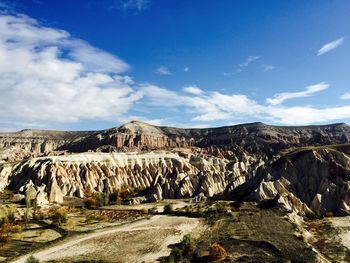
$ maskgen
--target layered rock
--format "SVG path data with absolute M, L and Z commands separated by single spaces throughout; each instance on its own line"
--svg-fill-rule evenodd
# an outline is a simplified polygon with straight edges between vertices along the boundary
M 343 124 L 339 124 L 316 126 L 286 127 L 266 125 L 262 123 L 254 123 L 216 128 L 194 129 L 183 129 L 168 127 L 159 127 L 136 121 L 120 126 L 121 127 L 98 132 L 67 146 L 69 150 L 77 152 L 82 152 L 90 150 L 94 150 L 104 145 L 110 145 L 120 149 L 126 148 L 139 149 L 157 149 L 183 147 L 194 147 L 206 148 L 214 146 L 227 150 L 231 149 L 238 146 L 252 153 L 256 153 L 271 156 L 283 149 L 311 145 L 322 145 L 346 143 L 350 141 L 350 126 Z
M 2 181 L 2 188 L 6 187 L 15 191 L 22 191 L 29 184 L 33 184 L 38 187 L 42 187 L 46 193 L 50 202 L 62 202 L 64 196 L 72 196 L 83 197 L 84 190 L 88 188 L 98 192 L 111 193 L 124 187 L 138 191 L 148 190 L 147 195 L 148 200 L 158 200 L 164 198 L 175 198 L 194 197 L 202 193 L 208 197 L 228 193 L 245 182 L 245 178 L 257 163 L 255 159 L 248 155 L 237 157 L 237 161 L 230 161 L 226 159 L 209 156 L 201 156 L 189 155 L 185 158 L 180 156 L 176 153 L 163 151 L 159 152 L 139 153 L 89 153 L 60 156 L 35 158 L 1 169 L 0 176 L 8 179 Z
M 24 155 L 27 154 L 34 154 L 45 153 L 59 149 L 68 144 L 72 143 L 76 140 L 81 139 L 88 135 L 92 134 L 94 132 L 75 132 L 55 131 L 33 130 L 22 130 L 22 131 L 11 133 L 0 133 L 0 151 L 1 155 L 4 151 L 11 152 L 16 155 L 16 150 Z
M 289 210 L 294 210 L 301 213 L 307 213 L 312 212 L 318 215 L 324 215 L 327 213 L 332 213 L 336 215 L 342 215 L 350 212 L 350 157 L 345 146 L 340 146 L 336 147 L 324 147 L 302 150 L 288 154 L 277 161 L 265 169 L 265 175 L 262 181 L 253 194 L 254 198 L 260 202 L 273 199 Z
M 142 122 L 134 121 L 116 128 L 93 132 L 70 132 L 27 130 L 16 133 L 0 133 L 0 191 L 6 187 L 23 193 L 28 185 L 33 185 L 41 199 L 47 198 L 52 202 L 61 202 L 64 196 L 83 196 L 84 189 L 90 188 L 96 191 L 110 193 L 123 187 L 145 192 L 148 200 L 157 200 L 162 198 L 205 197 L 230 194 L 240 195 L 253 191 L 253 198 L 260 202 L 273 199 L 288 209 L 304 213 L 324 214 L 329 211 L 339 215 L 349 212 L 349 153 L 345 144 L 350 141 L 350 126 L 342 124 L 296 127 L 281 127 L 255 123 L 216 128 L 198 129 L 183 129 L 153 126 Z M 315 148 L 284 154 L 287 150 L 305 146 L 316 146 L 328 144 L 344 144 L 345 146 Z M 63 150 L 66 156 L 58 156 Z

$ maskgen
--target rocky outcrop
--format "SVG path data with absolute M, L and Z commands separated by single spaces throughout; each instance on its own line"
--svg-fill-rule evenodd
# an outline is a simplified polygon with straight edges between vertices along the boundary
M 22 130 L 22 131 L 11 133 L 0 133 L 0 154 L 6 151 L 14 155 L 18 152 L 25 156 L 25 154 L 34 154 L 45 153 L 59 149 L 68 144 L 72 143 L 76 140 L 81 139 L 88 135 L 92 134 L 94 132 L 75 132 L 55 131 L 33 130 Z
M 261 123 L 254 123 L 216 128 L 196 129 L 183 129 L 168 127 L 153 126 L 142 122 L 134 121 L 120 127 L 98 132 L 67 146 L 69 150 L 77 152 L 84 152 L 90 150 L 95 150 L 104 145 L 111 145 L 121 150 L 130 149 L 138 150 L 143 149 L 158 149 L 182 147 L 194 147 L 206 148 L 214 146 L 227 150 L 231 149 L 238 146 L 254 154 L 262 154 L 271 156 L 283 149 L 294 147 L 313 145 L 322 145 L 346 143 L 350 141 L 350 126 L 343 124 L 336 124 L 320 126 L 285 127 L 268 125 Z
M 217 195 L 228 195 L 238 197 L 251 193 L 250 197 L 261 203 L 272 200 L 287 209 L 296 211 L 303 214 L 312 213 L 322 215 L 328 212 L 343 214 L 350 212 L 349 159 L 348 143 L 350 139 L 350 126 L 343 124 L 336 124 L 319 126 L 283 127 L 254 123 L 216 128 L 198 129 L 184 129 L 154 126 L 140 122 L 134 121 L 116 128 L 92 132 L 70 132 L 27 130 L 15 133 L 0 133 L 0 191 L 6 187 L 23 193 L 28 185 L 33 185 L 41 200 L 47 199 L 53 202 L 62 202 L 64 196 L 75 196 L 82 197 L 85 189 L 90 188 L 96 191 L 110 193 L 123 187 L 147 194 L 144 200 L 158 200 L 164 198 L 174 198 L 193 197 L 200 199 Z M 327 147 L 309 147 L 343 143 L 343 146 Z
M 289 210 L 294 210 L 301 213 L 308 213 L 312 212 L 318 215 L 324 215 L 327 213 L 332 213 L 336 215 L 342 215 L 350 213 L 350 157 L 345 146 L 336 146 L 334 147 L 324 147 L 300 150 L 286 155 L 265 169 L 265 175 L 262 181 L 253 194 L 255 200 L 262 202 L 268 200 L 273 199 L 285 208 Z
M 169 127 L 155 126 L 145 123 L 137 121 L 133 121 L 119 127 L 100 131 L 90 132 L 75 132 L 32 130 L 25 130 L 14 133 L 0 133 L 0 153 L 5 149 L 9 147 L 13 147 L 33 153 L 43 153 L 56 150 L 66 150 L 74 152 L 99 151 L 120 151 L 166 149 L 184 147 L 186 148 L 193 147 L 205 148 L 216 147 L 226 150 L 231 150 L 235 147 L 239 147 L 253 154 L 262 154 L 271 156 L 283 149 L 294 147 L 313 145 L 323 145 L 347 143 L 350 141 L 350 126 L 345 124 L 337 124 L 318 126 L 304 126 L 298 127 L 276 126 L 267 125 L 262 123 L 253 123 L 222 127 L 216 128 L 194 129 L 184 129 Z
M 111 193 L 124 187 L 138 192 L 146 190 L 148 200 L 158 200 L 164 198 L 175 198 L 194 197 L 201 194 L 208 197 L 228 193 L 244 182 L 246 177 L 259 162 L 247 154 L 237 157 L 237 161 L 230 161 L 224 158 L 219 158 L 211 156 L 197 156 L 190 154 L 183 158 L 176 153 L 162 151 L 160 152 L 138 153 L 89 153 L 49 157 L 34 158 L 0 170 L 1 178 L 8 178 L 2 182 L 2 188 L 7 187 L 12 190 L 21 192 L 30 184 L 40 187 L 46 192 L 50 202 L 62 202 L 64 196 L 72 196 L 83 197 L 84 190 L 88 188 L 98 192 Z

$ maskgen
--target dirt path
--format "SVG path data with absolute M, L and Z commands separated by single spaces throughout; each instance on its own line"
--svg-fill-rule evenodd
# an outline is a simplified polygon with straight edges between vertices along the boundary
M 184 234 L 194 231 L 200 231 L 201 225 L 201 219 L 181 217 L 173 217 L 162 215 L 157 215 L 149 219 L 145 219 L 132 223 L 111 228 L 93 233 L 80 235 L 70 239 L 64 240 L 44 250 L 32 254 L 42 262 L 49 261 L 69 262 L 73 260 L 98 260 L 100 259 L 113 262 L 154 262 L 160 257 L 168 255 L 170 251 L 168 245 L 179 242 Z M 25 255 L 12 262 L 23 263 L 29 255 Z

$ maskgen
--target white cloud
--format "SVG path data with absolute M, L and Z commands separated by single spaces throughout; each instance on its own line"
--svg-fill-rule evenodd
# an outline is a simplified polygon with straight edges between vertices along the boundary
M 163 66 L 159 66 L 161 67 L 157 68 L 155 72 L 160 75 L 171 75 L 171 73 L 169 69 L 167 68 L 169 67 Z
M 183 95 L 178 92 L 172 91 L 152 85 L 146 85 L 143 87 L 144 99 L 142 102 L 146 104 L 149 109 L 155 108 L 157 111 L 162 110 L 166 111 L 170 109 L 173 111 L 183 112 L 184 114 L 192 116 L 192 121 L 208 123 L 216 121 L 226 121 L 230 123 L 234 122 L 261 121 L 273 122 L 274 123 L 292 125 L 303 125 L 317 123 L 322 123 L 350 118 L 350 105 L 338 107 L 330 107 L 320 108 L 309 106 L 298 106 L 288 107 L 280 105 L 280 102 L 275 104 L 265 105 L 259 103 L 242 94 L 224 94 L 220 92 L 203 92 L 196 94 L 191 93 L 192 96 Z M 324 82 L 306 87 L 306 91 L 302 91 L 309 95 L 315 92 L 328 88 L 328 84 Z
M 329 85 L 323 82 L 306 87 L 304 91 L 279 93 L 272 98 L 267 98 L 267 104 L 261 104 L 243 94 L 225 94 L 221 92 L 207 92 L 196 86 L 184 87 L 182 91 L 175 91 L 149 84 L 138 84 L 130 77 L 122 74 L 129 68 L 128 64 L 112 54 L 98 49 L 79 39 L 73 38 L 68 32 L 44 26 L 35 20 L 23 15 L 9 15 L 1 14 L 0 19 L 0 127 L 8 129 L 12 127 L 35 126 L 53 126 L 60 123 L 75 122 L 86 120 L 128 120 L 133 119 L 132 111 L 139 113 L 146 109 L 138 119 L 162 125 L 173 123 L 180 127 L 181 122 L 175 122 L 172 117 L 177 115 L 181 119 L 191 119 L 189 126 L 203 126 L 215 121 L 221 120 L 230 123 L 244 122 L 254 120 L 265 120 L 276 123 L 298 125 L 333 121 L 350 118 L 350 105 L 335 107 L 294 106 L 288 107 L 281 105 L 285 100 L 313 95 L 317 92 L 326 89 Z M 164 66 L 162 73 L 170 74 L 169 70 Z M 341 97 L 346 100 L 350 95 L 346 93 Z M 257 59 L 250 58 L 248 64 Z M 242 63 L 243 67 L 248 63 Z
M 295 92 L 287 92 L 275 94 L 273 98 L 267 98 L 266 101 L 267 103 L 272 105 L 276 105 L 280 104 L 286 100 L 291 99 L 297 98 L 306 97 L 313 95 L 315 93 L 319 92 L 328 88 L 329 86 L 327 83 L 323 82 L 317 84 L 305 87 L 305 91 Z
M 341 120 L 343 119 L 350 118 L 350 105 L 339 107 L 324 108 L 304 107 L 271 107 L 266 109 L 266 113 L 270 116 L 270 119 L 276 122 L 285 124 L 290 125 L 302 125 L 316 123 L 325 123 L 337 120 Z
M 345 38 L 343 37 L 341 38 L 339 38 L 331 42 L 324 44 L 318 51 L 317 55 L 319 56 L 324 54 L 336 48 L 341 45 L 344 41 Z
M 189 67 L 185 67 L 183 70 L 186 72 L 190 71 L 189 70 Z
M 135 101 L 140 99 L 143 94 L 131 87 L 132 81 L 129 77 L 118 75 L 126 70 L 129 66 L 124 62 L 111 54 L 98 49 L 81 40 L 71 37 L 69 33 L 65 31 L 43 26 L 39 22 L 24 15 L 9 15 L 1 14 L 0 19 L 0 117 L 2 122 L 10 121 L 14 123 L 21 123 L 25 122 L 38 123 L 43 122 L 48 124 L 74 122 L 89 119 L 98 119 L 113 120 L 128 110 Z
M 350 98 L 350 92 L 348 92 L 343 94 L 339 97 L 343 100 L 349 100 Z
M 275 66 L 271 65 L 266 65 L 263 67 L 263 71 L 265 72 L 270 71 L 275 69 Z
M 186 86 L 188 87 L 184 87 L 183 90 L 185 92 L 196 95 L 200 95 L 204 93 L 203 90 L 202 90 L 196 86 Z

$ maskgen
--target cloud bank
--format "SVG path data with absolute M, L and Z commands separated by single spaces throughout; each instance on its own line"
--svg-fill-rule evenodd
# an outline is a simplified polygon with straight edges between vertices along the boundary
M 278 93 L 267 99 L 265 103 L 261 103 L 243 94 L 227 94 L 217 91 L 207 91 L 195 85 L 187 86 L 180 90 L 172 90 L 145 82 L 139 83 L 124 73 L 131 67 L 116 56 L 92 46 L 83 40 L 72 37 L 67 31 L 45 26 L 36 20 L 24 15 L 0 14 L 0 128 L 23 127 L 54 127 L 58 124 L 75 123 L 90 120 L 126 121 L 135 118 L 152 122 L 156 124 L 183 123 L 198 127 L 215 125 L 216 122 L 232 123 L 252 121 L 263 121 L 281 124 L 298 125 L 333 121 L 350 118 L 350 105 L 331 107 L 298 106 L 288 107 L 282 104 L 287 100 L 311 96 L 330 87 L 328 83 L 322 82 L 305 87 L 303 91 Z M 158 74 L 172 74 L 165 66 L 158 68 Z M 259 57 L 255 56 L 247 59 L 240 67 L 244 67 Z M 343 94 L 342 99 L 350 98 L 347 94 Z
M 1 14 L 0 19 L 0 118 L 2 122 L 10 121 L 14 122 L 57 123 L 76 122 L 87 119 L 113 119 L 122 114 L 127 112 L 130 107 L 136 100 L 140 99 L 141 93 L 132 88 L 132 82 L 129 77 L 120 75 L 130 67 L 117 57 L 111 54 L 98 49 L 81 40 L 71 37 L 69 33 L 65 31 L 43 26 L 39 22 L 24 15 L 11 15 Z

